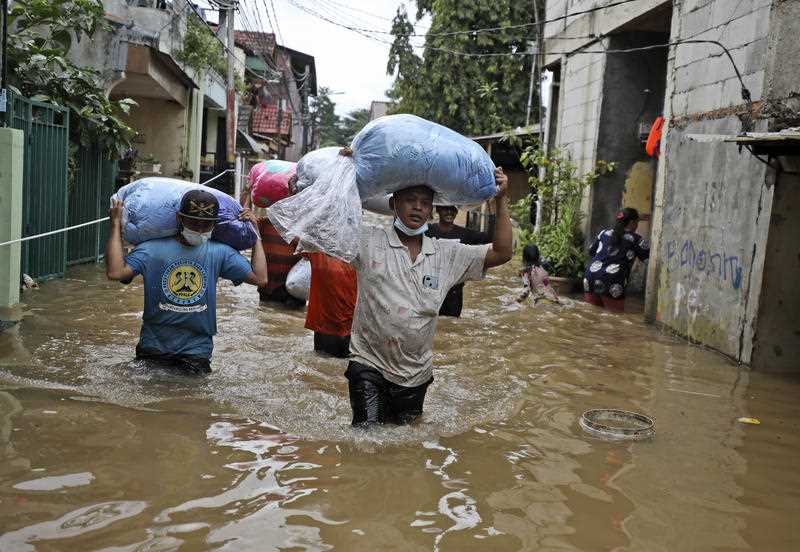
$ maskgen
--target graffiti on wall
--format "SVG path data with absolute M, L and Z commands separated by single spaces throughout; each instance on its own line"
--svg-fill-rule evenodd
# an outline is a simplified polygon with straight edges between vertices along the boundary
M 666 246 L 666 269 L 669 274 L 678 269 L 692 273 L 703 273 L 719 279 L 721 283 L 726 283 L 736 290 L 740 289 L 742 281 L 742 266 L 740 257 L 734 255 L 730 256 L 723 252 L 698 247 L 690 238 L 681 243 L 674 240 L 669 241 Z

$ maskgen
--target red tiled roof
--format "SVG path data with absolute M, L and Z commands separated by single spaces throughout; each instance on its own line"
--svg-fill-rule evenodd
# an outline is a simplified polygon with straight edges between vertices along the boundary
M 251 127 L 252 133 L 261 135 L 278 134 L 278 106 L 273 102 L 268 104 L 263 104 L 256 110 L 252 112 Z M 281 122 L 281 134 L 285 135 L 289 135 L 292 124 L 292 109 L 288 107 L 284 110 Z
M 236 30 L 234 36 L 234 41 L 236 45 L 257 54 L 267 55 L 271 57 L 274 51 L 276 44 L 275 35 L 271 33 L 243 31 Z

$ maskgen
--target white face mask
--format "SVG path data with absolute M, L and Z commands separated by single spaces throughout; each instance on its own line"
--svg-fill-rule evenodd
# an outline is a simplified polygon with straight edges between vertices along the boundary
M 208 232 L 203 233 L 194 231 L 190 229 L 184 227 L 182 230 L 182 235 L 185 240 L 192 246 L 198 246 L 203 244 L 207 242 L 211 237 L 213 230 Z
M 412 229 L 407 226 L 401 221 L 399 217 L 395 216 L 394 223 L 394 227 L 404 234 L 408 236 L 418 236 L 424 234 L 428 229 L 428 222 L 424 223 L 423 225 L 416 229 Z

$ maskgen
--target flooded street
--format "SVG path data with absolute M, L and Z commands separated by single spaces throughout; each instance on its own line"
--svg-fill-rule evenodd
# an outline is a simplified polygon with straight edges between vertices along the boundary
M 72 268 L 67 277 L 25 294 L 22 323 L 0 336 L 0 550 L 402 550 L 406 551 L 629 550 L 654 551 L 717 550 L 791 551 L 800 549 L 799 507 L 800 382 L 749 371 L 642 323 L 639 314 L 613 315 L 573 300 L 562 306 L 517 306 L 517 265 L 493 271 L 485 282 L 466 285 L 464 318 L 440 320 L 435 353 L 435 381 L 429 391 L 423 421 L 411 427 L 386 427 L 369 432 L 351 430 L 344 361 L 314 355 L 312 333 L 303 328 L 304 314 L 260 306 L 254 288 L 220 283 L 213 373 L 203 380 L 149 372 L 131 362 L 139 329 L 142 300 L 141 278 L 128 287 L 106 281 L 101 266 Z M 656 420 L 656 437 L 652 442 L 612 443 L 591 439 L 577 426 L 581 412 L 593 408 L 620 408 L 643 412 Z M 759 418 L 761 426 L 737 423 L 741 416 Z

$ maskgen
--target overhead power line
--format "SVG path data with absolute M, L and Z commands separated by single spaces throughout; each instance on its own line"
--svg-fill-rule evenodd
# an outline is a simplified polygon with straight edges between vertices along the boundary
M 534 21 L 530 23 L 490 27 L 466 30 L 429 33 L 412 33 L 405 36 L 412 37 L 437 37 L 467 35 L 516 29 L 522 29 L 559 21 L 578 16 L 634 2 L 640 0 L 618 0 L 608 4 L 568 13 L 563 15 L 547 19 Z M 355 32 L 372 34 L 393 35 L 391 31 L 353 26 L 336 21 L 320 13 L 299 4 L 293 0 L 287 0 L 294 6 L 329 23 L 342 27 Z
M 186 5 L 190 7 L 200 20 L 207 26 L 211 33 L 214 37 L 222 46 L 225 51 L 235 57 L 236 55 L 234 50 L 228 47 L 225 42 L 220 39 L 214 31 L 210 24 L 204 19 L 202 15 L 198 10 L 196 6 L 191 1 L 187 1 Z M 262 79 L 263 75 L 258 74 L 245 66 L 244 68 L 245 72 L 246 72 L 257 78 Z
M 273 0 L 269 0 L 269 3 L 272 9 L 273 14 L 274 18 L 274 23 L 276 35 L 280 40 L 280 43 L 285 45 L 286 44 L 283 37 L 278 21 L 277 11 L 275 9 Z M 262 0 L 265 1 L 267 0 Z

